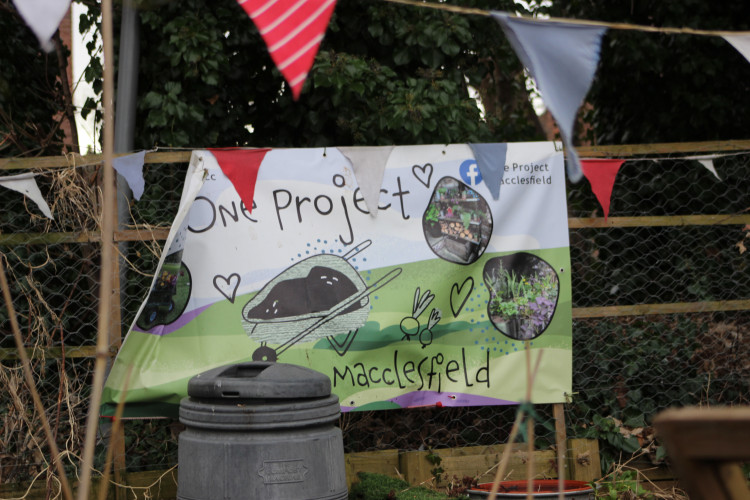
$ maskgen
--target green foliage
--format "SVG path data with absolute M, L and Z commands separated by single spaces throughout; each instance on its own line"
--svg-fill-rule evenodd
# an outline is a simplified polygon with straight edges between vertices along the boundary
M 440 481 L 443 473 L 446 471 L 441 467 L 442 459 L 437 453 L 432 450 L 430 450 L 426 456 L 427 461 L 434 466 L 430 471 L 436 482 Z
M 462 225 L 467 229 L 471 228 L 470 227 L 470 223 L 472 216 L 471 212 L 463 211 L 460 214 L 460 219 L 461 217 Z
M 593 425 L 587 428 L 581 436 L 590 439 L 597 439 L 604 444 L 600 453 L 602 469 L 607 472 L 620 457 L 614 453 L 624 452 L 628 456 L 641 450 L 638 439 L 634 436 L 627 437 L 621 432 L 619 427 L 613 418 L 609 417 L 603 417 L 597 414 L 593 414 Z
M 424 220 L 433 223 L 438 223 L 439 211 L 434 203 L 430 203 L 424 216 Z
M 141 40 L 136 149 L 161 145 L 177 147 L 248 146 L 299 147 L 338 145 L 412 144 L 530 140 L 542 138 L 530 104 L 521 66 L 493 20 L 479 16 L 468 16 L 370 1 L 339 2 L 299 102 L 294 102 L 254 25 L 236 2 L 210 3 L 199 0 L 180 2 L 140 2 Z M 503 0 L 500 5 L 482 0 L 463 0 L 466 7 L 520 9 L 510 1 Z M 488 114 L 484 120 L 475 100 L 469 96 L 469 84 L 481 93 Z M 100 90 L 101 68 L 95 64 L 86 72 L 86 78 Z M 96 27 L 97 13 L 92 10 L 81 23 L 82 29 Z M 492 81 L 501 77 L 506 84 L 500 93 Z
M 635 471 L 624 471 L 618 470 L 602 480 L 597 484 L 601 487 L 597 492 L 597 498 L 603 498 L 611 500 L 617 500 L 621 498 L 636 499 L 654 499 L 654 495 L 650 494 L 641 484 Z
M 599 439 L 602 470 L 607 472 L 612 464 L 640 450 L 637 438 L 621 433 L 621 428 L 630 429 L 649 426 L 651 418 L 659 411 L 671 406 L 687 406 L 707 402 L 713 404 L 735 400 L 743 392 L 742 383 L 729 385 L 721 394 L 706 396 L 707 376 L 693 360 L 693 354 L 699 346 L 698 339 L 708 326 L 686 318 L 671 320 L 644 319 L 638 318 L 621 321 L 614 320 L 578 321 L 573 344 L 574 364 L 573 369 L 579 385 L 573 389 L 578 392 L 570 406 L 572 421 L 589 423 L 571 430 L 573 436 Z M 681 373 L 679 378 L 665 378 L 663 370 L 666 366 L 673 373 Z M 663 458 L 663 450 L 657 451 L 658 458 Z
M 438 500 L 452 498 L 443 493 L 439 492 L 423 487 L 413 487 L 405 481 L 378 474 L 366 473 L 363 472 L 358 474 L 359 481 L 350 488 L 349 495 L 349 500 Z

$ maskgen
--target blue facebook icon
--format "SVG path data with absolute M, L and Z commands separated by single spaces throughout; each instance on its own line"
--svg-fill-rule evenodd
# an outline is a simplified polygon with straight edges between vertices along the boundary
M 459 168 L 459 173 L 463 181 L 468 185 L 472 187 L 476 186 L 482 182 L 482 177 L 475 160 L 471 159 L 463 161 Z

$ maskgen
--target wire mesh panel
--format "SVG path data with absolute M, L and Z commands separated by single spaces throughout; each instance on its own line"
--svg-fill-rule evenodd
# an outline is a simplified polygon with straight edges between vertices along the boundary
M 683 157 L 631 158 L 623 165 L 615 182 L 609 219 L 604 223 L 601 209 L 587 182 L 568 186 L 573 302 L 573 392 L 564 406 L 568 437 L 599 438 L 603 467 L 635 452 L 644 452 L 656 463 L 664 458 L 649 424 L 656 412 L 672 406 L 750 404 L 750 281 L 748 277 L 750 153 L 734 153 L 712 159 L 718 178 L 697 161 Z M 0 217 L 0 241 L 15 307 L 45 411 L 71 474 L 78 463 L 93 363 L 97 313 L 100 245 L 97 241 L 99 194 L 96 167 L 78 167 L 45 172 L 37 178 L 54 211 L 55 221 L 48 221 L 19 194 L 9 193 Z M 388 449 L 423 450 L 506 443 L 518 407 L 424 408 L 346 413 L 340 419 L 346 452 Z M 167 229 L 177 211 L 186 165 L 182 163 L 146 164 L 146 192 L 140 201 L 130 203 L 127 235 L 119 245 L 121 269 L 120 307 L 122 332 L 127 331 L 150 285 Z M 8 389 L 0 393 L 0 483 L 49 480 L 47 451 L 15 350 L 6 309 L 0 308 L 0 384 Z M 162 469 L 175 465 L 178 422 L 166 419 L 125 423 L 126 466 L 129 470 Z M 536 408 L 535 445 L 541 449 L 555 443 L 554 418 L 550 405 Z M 102 467 L 103 451 L 99 453 L 96 467 Z

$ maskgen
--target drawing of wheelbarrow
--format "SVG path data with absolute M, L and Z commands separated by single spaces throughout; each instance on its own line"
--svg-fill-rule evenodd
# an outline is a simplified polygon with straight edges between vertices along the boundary
M 242 314 L 244 328 L 249 337 L 262 344 L 253 353 L 253 360 L 275 361 L 279 355 L 298 342 L 327 338 L 333 347 L 340 355 L 348 349 L 358 329 L 365 324 L 369 313 L 369 295 L 387 284 L 401 273 L 400 267 L 390 271 L 368 287 L 348 260 L 370 246 L 371 240 L 366 240 L 342 256 L 327 254 L 316 255 L 303 260 L 286 269 L 269 282 L 243 307 Z M 335 340 L 334 336 L 347 333 L 343 344 Z M 268 346 L 269 342 L 280 346 L 274 349 Z

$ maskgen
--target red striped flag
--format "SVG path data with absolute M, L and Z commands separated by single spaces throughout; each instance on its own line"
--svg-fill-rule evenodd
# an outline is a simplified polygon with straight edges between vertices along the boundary
M 252 19 L 259 31 L 267 46 L 272 59 L 290 86 L 295 100 L 298 98 L 323 38 L 335 6 L 335 0 L 238 0 L 238 2 Z

